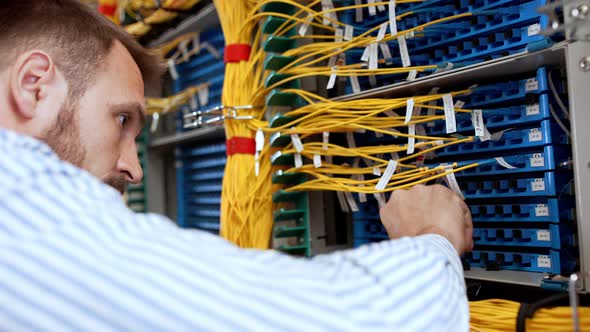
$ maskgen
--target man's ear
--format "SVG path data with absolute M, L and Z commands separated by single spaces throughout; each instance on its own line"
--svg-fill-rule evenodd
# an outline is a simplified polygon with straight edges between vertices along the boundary
M 14 103 L 16 115 L 28 120 L 32 119 L 36 114 L 36 110 L 38 102 L 47 95 L 48 84 L 52 82 L 56 77 L 54 63 L 51 57 L 46 53 L 42 51 L 35 50 L 24 53 L 18 57 L 10 73 L 10 90 L 11 98 Z

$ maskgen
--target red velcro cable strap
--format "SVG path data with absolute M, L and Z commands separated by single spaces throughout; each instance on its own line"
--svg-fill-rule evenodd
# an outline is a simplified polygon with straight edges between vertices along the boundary
M 247 154 L 254 155 L 256 147 L 255 138 L 238 137 L 234 137 L 226 141 L 226 153 L 229 157 L 234 154 Z
M 111 17 L 115 15 L 117 6 L 116 5 L 112 5 L 100 4 L 98 7 L 98 11 L 104 15 L 107 16 L 111 16 Z
M 230 44 L 226 45 L 224 55 L 224 63 L 236 63 L 242 61 L 248 61 L 250 56 L 251 50 L 251 46 L 247 44 Z

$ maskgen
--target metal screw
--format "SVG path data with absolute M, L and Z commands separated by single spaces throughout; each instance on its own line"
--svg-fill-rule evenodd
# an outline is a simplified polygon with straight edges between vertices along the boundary
M 586 71 L 584 72 L 590 71 L 590 56 L 584 56 L 580 61 L 579 65 L 581 70 Z
M 579 7 L 578 5 L 579 15 L 581 18 L 585 18 L 589 12 L 590 11 L 590 7 L 586 4 L 581 4 Z
M 572 8 L 570 12 L 570 15 L 575 18 L 582 19 L 584 19 L 590 11 L 590 7 L 586 4 L 582 4 L 577 7 Z

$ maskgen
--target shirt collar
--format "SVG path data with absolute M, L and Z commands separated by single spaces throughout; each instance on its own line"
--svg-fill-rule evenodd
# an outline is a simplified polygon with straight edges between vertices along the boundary
M 39 153 L 49 157 L 56 157 L 55 153 L 48 145 L 41 141 L 35 138 L 17 133 L 0 127 L 0 149 L 23 150 Z

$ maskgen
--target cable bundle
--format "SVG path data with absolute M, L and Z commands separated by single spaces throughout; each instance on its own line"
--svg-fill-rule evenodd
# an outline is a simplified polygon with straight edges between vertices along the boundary
M 496 299 L 470 302 L 471 326 L 471 331 L 476 332 L 511 332 L 516 331 L 516 324 L 520 303 L 506 300 Z M 537 310 L 532 319 L 526 319 L 526 331 L 531 332 L 569 332 L 573 331 L 572 308 L 568 307 L 554 307 L 552 308 L 544 308 Z M 578 312 L 580 323 L 581 331 L 590 331 L 590 307 L 579 307 Z
M 255 1 L 230 1 L 216 0 L 215 3 L 223 30 L 226 44 L 225 53 L 226 71 L 222 99 L 222 103 L 226 111 L 225 122 L 228 158 L 224 174 L 221 210 L 221 236 L 243 247 L 268 249 L 272 227 L 272 206 L 271 163 L 259 161 L 269 159 L 269 147 L 264 142 L 264 137 L 255 138 L 256 132 L 248 123 L 253 119 L 261 119 L 263 114 L 264 96 L 253 98 L 263 85 L 264 77 L 262 67 L 263 54 L 260 49 L 259 38 L 259 31 L 255 31 L 257 22 L 247 20 L 255 5 Z

